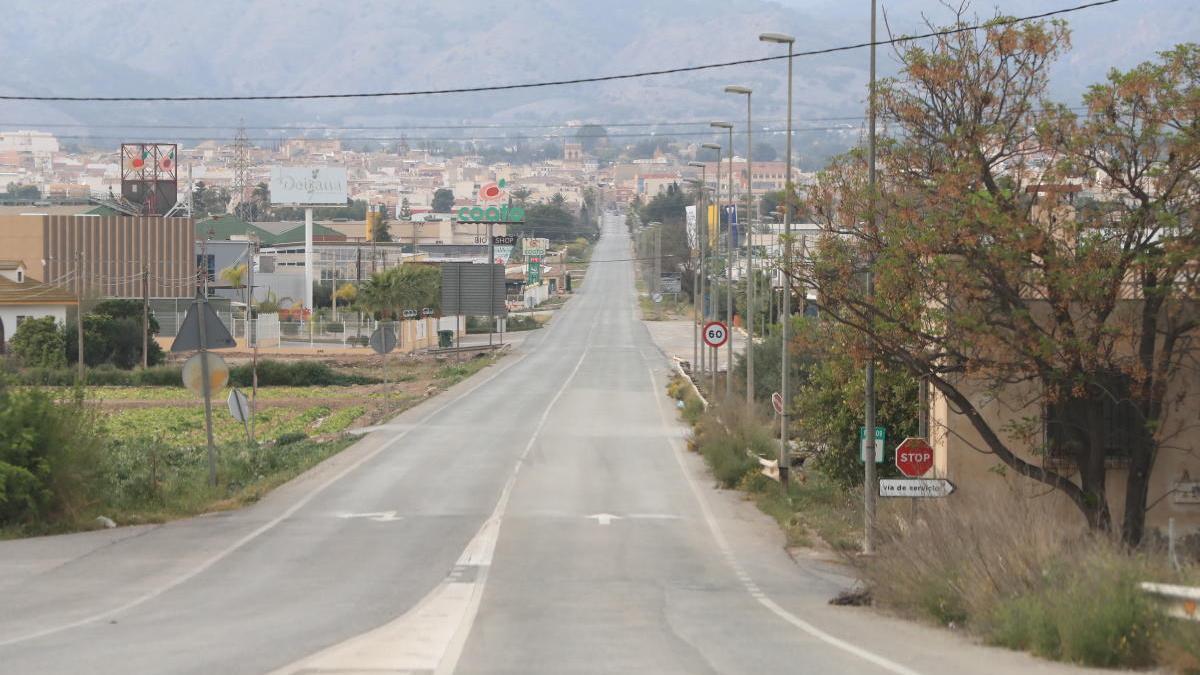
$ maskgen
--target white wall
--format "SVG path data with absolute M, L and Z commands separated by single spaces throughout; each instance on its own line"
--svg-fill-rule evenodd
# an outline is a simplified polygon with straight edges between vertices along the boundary
M 10 341 L 17 328 L 17 316 L 24 316 L 39 318 L 46 316 L 53 316 L 60 325 L 65 324 L 66 312 L 66 306 L 62 305 L 8 305 L 0 307 L 0 319 L 3 323 L 5 341 Z
M 549 298 L 549 285 L 545 281 L 537 286 L 525 286 L 523 300 L 524 298 L 525 307 L 532 308 Z

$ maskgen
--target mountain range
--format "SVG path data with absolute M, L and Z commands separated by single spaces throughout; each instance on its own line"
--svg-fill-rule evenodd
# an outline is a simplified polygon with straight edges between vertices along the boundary
M 147 3 L 137 0 L 13 0 L 0 27 L 0 94 L 109 96 L 330 93 L 451 88 L 585 77 L 712 63 L 781 53 L 781 46 L 758 43 L 760 31 L 786 32 L 796 36 L 799 51 L 868 40 L 869 1 L 809 0 L 606 0 L 419 1 L 409 0 L 218 0 Z M 411 129 L 420 125 L 562 123 L 575 120 L 613 123 L 744 118 L 744 100 L 721 93 L 721 86 L 735 81 L 755 88 L 755 113 L 765 127 L 779 124 L 783 115 L 784 63 L 769 63 L 601 83 L 455 95 L 297 102 L 175 103 L 0 103 L 0 128 L 45 126 L 69 139 L 90 135 L 89 143 L 103 145 L 153 124 L 219 125 L 227 128 L 158 132 L 189 138 L 206 135 L 225 139 L 236 125 L 405 126 L 411 138 L 457 132 Z M 1126 68 L 1174 44 L 1200 35 L 1200 12 L 1191 0 L 1125 0 L 1070 14 L 1074 47 L 1054 68 L 1053 95 L 1070 103 L 1112 67 Z M 828 119 L 863 115 L 868 53 L 860 49 L 796 60 L 796 114 L 802 126 L 818 127 L 806 138 L 857 133 L 861 121 Z M 881 0 L 880 33 L 919 33 L 926 20 L 939 25 L 953 18 L 949 6 L 932 0 Z M 1010 15 L 1032 14 L 1077 4 L 1082 0 L 998 0 L 997 5 L 978 5 L 968 10 L 986 17 L 998 10 Z M 880 74 L 896 68 L 889 48 L 880 49 Z M 357 134 L 374 138 L 396 136 L 396 128 Z M 249 135 L 268 137 L 276 132 L 262 130 Z

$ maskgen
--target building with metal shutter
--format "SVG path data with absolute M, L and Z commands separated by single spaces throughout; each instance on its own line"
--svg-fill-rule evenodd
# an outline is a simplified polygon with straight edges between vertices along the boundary
M 151 216 L 48 215 L 30 213 L 0 216 L 0 250 L 5 258 L 22 261 L 29 274 L 45 283 L 106 298 L 143 298 L 143 272 L 148 276 L 148 297 L 156 299 L 190 298 L 196 289 L 195 231 L 192 218 L 166 218 Z

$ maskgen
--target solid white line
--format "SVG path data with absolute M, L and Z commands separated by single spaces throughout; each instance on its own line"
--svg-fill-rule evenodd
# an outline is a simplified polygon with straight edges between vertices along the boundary
M 275 518 L 262 525 L 202 562 L 198 566 L 163 585 L 114 608 L 67 623 L 0 641 L 1 647 L 43 637 L 105 619 L 143 604 L 184 583 L 207 570 L 238 549 L 273 528 L 296 512 L 329 487 L 404 438 L 410 431 L 477 390 L 505 372 L 523 359 L 525 355 L 521 354 L 508 364 L 477 384 L 427 414 L 415 425 L 397 435 L 376 449 L 365 455 L 311 491 Z
M 898 675 L 920 675 L 917 671 L 829 634 L 790 613 L 768 597 L 752 582 L 744 585 L 755 600 L 783 620 L 822 641 Z M 744 574 L 719 526 L 698 485 L 691 475 L 683 457 L 683 448 L 674 434 L 668 433 L 667 438 L 680 468 L 700 508 L 701 513 L 715 542 L 739 578 Z M 664 411 L 661 400 L 664 389 L 659 387 L 652 368 L 648 370 L 657 407 L 665 429 L 670 432 L 673 427 Z

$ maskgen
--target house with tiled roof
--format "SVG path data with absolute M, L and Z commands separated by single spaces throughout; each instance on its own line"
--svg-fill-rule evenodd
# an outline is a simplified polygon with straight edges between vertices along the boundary
M 14 260 L 0 260 L 0 352 L 7 352 L 7 344 L 16 328 L 26 320 L 48 316 L 53 316 L 58 323 L 65 324 L 67 308 L 77 306 L 77 301 L 73 291 L 61 285 L 43 283 L 28 276 L 22 261 Z

